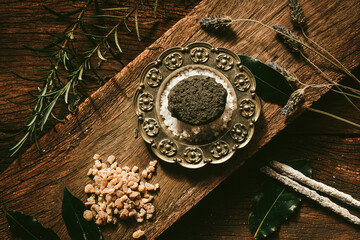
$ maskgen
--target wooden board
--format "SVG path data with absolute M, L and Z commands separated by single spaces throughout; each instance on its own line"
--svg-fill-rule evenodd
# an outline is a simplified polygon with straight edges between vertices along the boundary
M 360 200 L 359 168 L 360 148 L 360 133 L 358 129 L 345 125 L 339 121 L 326 118 L 310 112 L 306 112 L 287 127 L 284 131 L 279 134 L 257 153 L 242 167 L 235 172 L 158 238 L 158 240 L 180 240 L 184 239 L 195 240 L 213 240 L 224 239 L 229 240 L 252 239 L 248 224 L 248 217 L 252 199 L 261 189 L 263 184 L 269 179 L 258 170 L 261 165 L 270 160 L 286 161 L 302 158 L 312 159 L 313 177 L 317 180 L 337 188 Z M 317 203 L 305 198 L 299 207 L 270 239 L 314 239 L 319 240 L 324 239 L 331 240 L 344 239 L 348 240 L 357 239 L 360 234 L 360 229 L 332 212 L 321 207 Z M 349 118 L 355 115 L 350 105 L 340 99 L 338 95 L 325 96 L 315 105 L 319 108 L 344 115 Z M 359 217 L 359 212 L 354 209 L 349 210 Z
M 32 99 L 28 92 L 33 91 L 42 86 L 42 83 L 22 80 L 12 73 L 16 73 L 22 76 L 35 78 L 43 76 L 44 72 L 37 70 L 49 67 L 49 57 L 45 54 L 31 51 L 22 46 L 39 47 L 45 46 L 53 40 L 46 32 L 57 34 L 61 34 L 68 24 L 69 20 L 59 19 L 44 9 L 42 5 L 50 6 L 60 12 L 67 12 L 74 9 L 73 2 L 70 6 L 67 1 L 39 0 L 20 1 L 5 0 L 0 2 L 0 21 L 2 25 L 0 29 L 0 142 L 0 153 L 3 158 L 0 161 L 0 172 L 4 171 L 17 156 L 10 157 L 9 149 L 21 139 L 22 135 L 14 135 L 24 128 L 28 116 L 33 105 L 16 105 L 9 102 L 9 100 L 17 102 L 28 102 Z M 136 30 L 129 33 L 123 26 L 120 28 L 119 43 L 123 48 L 122 62 L 125 66 L 130 62 L 179 20 L 185 16 L 201 0 L 175 0 L 170 2 L 158 1 L 157 24 L 140 25 L 141 42 L 137 40 Z M 114 60 L 103 64 L 98 72 L 102 76 L 112 77 L 122 69 L 123 65 Z M 141 7 L 139 11 L 139 23 L 154 21 L 152 2 L 150 6 Z M 134 6 L 134 0 L 125 0 L 118 4 L 122 7 Z M 88 47 L 88 42 L 80 37 L 77 42 L 82 49 Z M 118 1 L 101 2 L 101 8 L 114 7 L 113 3 Z M 93 93 L 94 89 L 82 90 L 83 100 Z M 105 19 L 106 24 L 113 25 L 118 23 L 116 19 Z M 128 25 L 131 29 L 135 30 L 134 19 L 130 17 Z M 94 5 L 88 11 L 87 16 L 95 14 Z M 82 6 L 85 1 L 76 1 L 75 6 Z M 44 132 L 55 125 L 54 120 Z M 95 19 L 87 17 L 86 22 Z
M 133 133 L 136 123 L 131 104 L 131 96 L 138 83 L 134 80 L 138 77 L 140 69 L 160 53 L 152 51 L 145 51 L 105 86 L 94 94 L 81 106 L 78 114 L 71 117 L 67 124 L 56 127 L 57 132 L 53 131 L 42 138 L 41 142 L 46 154 L 40 156 L 34 147 L 26 152 L 22 159 L 17 160 L 1 177 L 1 204 L 10 209 L 22 210 L 35 216 L 48 227 L 53 227 L 62 236 L 66 236 L 64 227 L 60 219 L 60 208 L 62 189 L 66 185 L 79 197 L 86 198 L 82 191 L 83 186 L 88 180 L 84 173 L 91 163 L 91 156 L 95 151 L 107 155 L 115 153 L 123 164 L 146 166 L 146 161 L 153 158 L 141 139 L 133 139 Z M 227 47 L 236 52 L 261 58 L 261 60 L 274 59 L 277 55 L 279 63 L 286 62 L 286 66 L 305 78 L 310 75 L 308 68 L 304 67 L 302 62 L 293 58 L 275 40 L 271 42 L 264 52 L 265 47 L 273 37 L 272 33 L 247 24 L 233 26 L 238 38 L 222 39 L 213 37 L 201 31 L 196 23 L 201 17 L 209 12 L 227 14 L 233 16 L 247 16 L 267 22 L 276 23 L 286 23 L 288 16 L 285 4 L 266 2 L 262 4 L 234 2 L 229 9 L 217 8 L 218 1 L 202 1 L 191 14 L 177 24 L 154 44 L 160 44 L 166 48 L 198 40 L 207 41 L 214 45 Z M 198 171 L 186 171 L 177 167 L 162 164 L 154 181 L 162 185 L 161 191 L 155 202 L 158 210 L 155 221 L 143 224 L 147 231 L 150 240 L 159 234 L 215 187 L 232 172 L 241 165 L 241 160 L 248 158 L 288 124 L 280 115 L 277 106 L 264 103 L 263 117 L 257 127 L 255 139 L 246 151 L 242 152 L 228 164 L 209 168 Z M 358 32 L 352 32 L 344 26 L 353 26 L 358 29 L 355 14 L 349 14 L 343 18 L 340 9 L 336 20 L 339 29 L 347 29 L 343 34 L 340 42 L 334 44 L 333 39 L 326 40 L 327 35 L 322 35 L 324 24 L 321 20 L 331 8 L 340 5 L 344 11 L 356 10 L 350 2 L 334 2 L 325 8 L 321 4 L 308 6 L 313 13 L 310 23 L 312 33 L 319 33 L 317 40 L 321 41 L 325 47 L 331 47 L 347 66 L 355 67 L 358 60 L 356 55 L 358 38 Z M 134 225 L 119 227 L 113 235 L 114 229 L 105 229 L 104 234 L 108 239 L 126 237 L 132 233 Z M 323 92 L 314 92 L 306 105 L 319 98 Z M 1 223 L 1 233 L 7 236 L 6 224 L 2 214 Z M 30 208 L 32 204 L 28 199 L 36 199 L 37 208 Z M 70 143 L 76 147 L 67 153 L 66 149 Z M 181 29 L 189 29 L 185 35 Z M 254 35 L 250 37 L 243 36 Z

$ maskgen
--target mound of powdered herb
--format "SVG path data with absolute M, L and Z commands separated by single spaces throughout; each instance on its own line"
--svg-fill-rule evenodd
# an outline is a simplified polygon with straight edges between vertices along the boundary
M 220 117 L 224 111 L 226 103 L 227 92 L 221 84 L 216 82 L 213 78 L 199 75 L 190 77 L 176 84 L 171 90 L 168 96 L 168 108 L 172 115 L 179 120 L 192 125 L 201 125 L 206 124 Z

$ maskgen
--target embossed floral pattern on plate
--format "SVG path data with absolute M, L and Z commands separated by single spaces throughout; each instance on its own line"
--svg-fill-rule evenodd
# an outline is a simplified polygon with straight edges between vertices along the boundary
M 171 48 L 163 52 L 156 60 L 145 67 L 140 78 L 140 85 L 135 94 L 134 99 L 134 105 L 136 113 L 138 117 L 138 126 L 139 132 L 145 141 L 151 145 L 151 149 L 157 157 L 164 161 L 171 163 L 176 163 L 187 168 L 199 168 L 209 164 L 218 164 L 229 160 L 234 153 L 248 144 L 253 135 L 255 127 L 254 124 L 259 116 L 261 108 L 260 100 L 255 93 L 256 82 L 254 77 L 250 70 L 243 66 L 238 55 L 228 49 L 214 47 L 206 43 L 198 42 L 190 44 L 185 47 L 177 47 Z M 170 80 L 172 78 L 182 71 L 187 71 L 198 68 L 206 69 L 211 72 L 228 82 L 234 102 L 230 121 L 226 124 L 220 133 L 207 141 L 201 142 L 195 141 L 191 142 L 174 136 L 164 123 L 164 119 L 160 114 L 160 97 Z

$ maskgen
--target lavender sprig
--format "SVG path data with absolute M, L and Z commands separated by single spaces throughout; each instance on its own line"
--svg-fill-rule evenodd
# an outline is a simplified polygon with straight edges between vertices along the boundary
M 300 88 L 302 89 L 298 89 L 292 93 L 288 101 L 284 107 L 283 108 L 281 112 L 282 115 L 287 115 L 294 110 L 296 106 L 300 103 L 303 98 L 305 90 L 304 88 Z
M 299 27 L 303 27 L 305 24 L 305 19 L 304 12 L 298 0 L 289 0 L 290 16 L 291 20 L 295 26 Z
M 199 21 L 200 25 L 205 29 L 211 31 L 222 31 L 230 27 L 233 21 L 230 16 L 216 16 L 208 15 Z
M 301 52 L 303 48 L 302 45 L 302 41 L 297 34 L 296 34 L 290 30 L 285 27 L 278 25 L 273 25 L 273 29 L 283 34 L 280 35 L 284 42 L 284 43 L 288 45 L 291 49 L 292 51 L 297 52 Z

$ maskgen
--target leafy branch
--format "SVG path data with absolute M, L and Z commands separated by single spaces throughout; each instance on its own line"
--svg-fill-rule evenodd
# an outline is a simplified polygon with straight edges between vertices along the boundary
M 51 65 L 48 73 L 46 77 L 34 80 L 36 81 L 43 81 L 44 83 L 39 95 L 33 95 L 37 100 L 35 107 L 33 108 L 32 115 L 28 120 L 25 129 L 26 133 L 22 139 L 14 146 L 10 150 L 14 156 L 32 136 L 35 141 L 36 145 L 40 150 L 37 140 L 37 132 L 39 128 L 41 132 L 48 121 L 50 114 L 54 119 L 59 120 L 52 112 L 58 99 L 65 94 L 67 99 L 74 80 L 72 79 L 62 87 L 57 86 L 63 84 L 59 76 L 60 63 L 62 64 L 66 70 L 68 69 L 67 64 L 67 60 L 69 60 L 68 50 L 67 49 L 69 44 L 74 38 L 74 32 L 82 23 L 85 12 L 92 0 L 88 0 L 81 10 L 75 21 L 73 21 L 63 34 L 62 43 L 60 46 L 58 42 L 53 42 L 53 45 L 59 48 L 51 55 L 50 60 Z M 53 60 L 57 60 L 53 65 Z M 22 79 L 29 80 L 28 78 L 24 78 Z M 52 100 L 49 102 L 50 97 Z M 49 9 L 47 6 L 45 9 Z
M 40 149 L 37 139 L 40 132 L 43 132 L 46 126 L 50 126 L 51 120 L 55 120 L 55 122 L 64 122 L 65 116 L 63 106 L 67 106 L 67 112 L 74 112 L 81 101 L 82 97 L 81 90 L 84 89 L 101 86 L 108 77 L 100 76 L 99 71 L 103 62 L 107 62 L 115 60 L 121 63 L 121 55 L 123 52 L 119 42 L 121 26 L 124 26 L 127 32 L 131 32 L 128 22 L 132 15 L 134 18 L 134 23 L 138 40 L 141 41 L 139 26 L 140 25 L 138 12 L 141 7 L 146 7 L 144 3 L 140 0 L 135 2 L 133 6 L 129 7 L 101 8 L 97 0 L 87 0 L 82 6 L 66 13 L 61 13 L 50 8 L 44 5 L 44 9 L 59 19 L 64 19 L 71 22 L 65 29 L 62 34 L 49 34 L 54 40 L 49 44 L 42 48 L 24 47 L 30 50 L 47 54 L 49 56 L 50 66 L 44 70 L 48 72 L 43 77 L 35 79 L 24 77 L 14 73 L 18 77 L 28 81 L 35 81 L 43 83 L 42 87 L 38 89 L 37 93 L 29 93 L 34 99 L 30 101 L 16 104 L 31 104 L 35 102 L 31 116 L 27 117 L 26 127 L 20 132 L 24 134 L 20 141 L 10 149 L 12 156 L 19 152 L 31 138 L 35 143 L 38 149 Z M 85 49 L 81 49 L 77 41 L 85 38 L 91 47 Z M 112 26 L 107 26 L 104 20 L 108 18 L 118 19 L 116 23 Z M 155 2 L 152 8 L 156 17 L 158 1 Z M 94 86 L 88 86 L 88 81 L 94 80 L 98 83 Z M 90 24 L 91 19 L 98 18 L 98 24 Z M 128 11 L 123 15 L 117 15 L 113 12 L 120 12 L 126 10 Z M 96 15 L 87 14 L 94 8 L 95 8 Z M 101 13 L 110 11 L 110 15 Z M 156 21 L 141 24 L 149 24 L 157 22 Z M 87 29 L 93 29 L 92 33 Z M 59 111 L 62 115 L 58 116 Z

